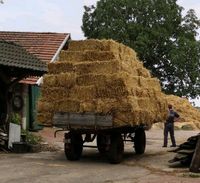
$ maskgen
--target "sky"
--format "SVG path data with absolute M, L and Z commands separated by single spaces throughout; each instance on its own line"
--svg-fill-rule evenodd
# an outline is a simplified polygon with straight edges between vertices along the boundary
M 84 39 L 84 35 L 81 29 L 82 21 L 82 17 L 84 10 L 83 5 L 90 5 L 95 4 L 98 0 L 3 0 L 5 4 L 0 4 L 0 31 L 22 31 L 45 32 L 59 32 L 70 33 L 72 39 L 77 40 Z M 200 0 L 178 0 L 177 3 L 183 7 L 186 11 L 192 8 L 196 11 L 198 17 L 200 18 Z M 197 103 L 200 107 L 200 99 Z

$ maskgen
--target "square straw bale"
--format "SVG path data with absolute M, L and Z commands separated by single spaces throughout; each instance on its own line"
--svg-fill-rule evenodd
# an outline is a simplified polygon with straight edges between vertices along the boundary
M 62 51 L 59 58 L 59 61 L 64 62 L 74 62 L 72 63 L 87 61 L 106 61 L 118 59 L 120 58 L 119 55 L 120 54 L 115 54 L 114 52 L 108 51 L 80 51 L 76 50 L 78 51 Z
M 85 101 L 89 100 L 89 101 L 94 99 L 96 94 L 96 89 L 94 85 L 90 85 L 88 86 L 76 86 L 71 89 L 69 94 L 69 98 L 80 101 Z
M 80 75 L 76 77 L 76 84 L 80 86 L 85 86 L 92 85 L 105 82 L 106 78 L 106 75 L 102 74 L 82 74 L 84 75 Z
M 52 105 L 52 102 L 50 102 L 39 100 L 37 103 L 37 111 L 40 112 L 40 111 L 43 112 L 53 112 L 54 110 L 54 105 Z
M 68 72 L 74 72 L 74 67 L 72 63 L 66 62 L 56 62 L 54 63 L 49 63 L 48 66 L 48 70 L 50 74 L 56 74 Z
M 76 50 L 78 51 L 72 51 L 64 50 L 63 52 L 62 50 L 59 56 L 59 61 L 62 62 L 77 62 L 84 61 L 85 59 L 85 52 L 80 51 Z
M 138 74 L 138 76 L 141 76 L 145 78 L 150 78 L 151 76 L 150 72 L 146 69 L 143 67 L 142 68 L 138 68 L 137 70 Z
M 104 87 L 102 86 L 103 87 L 100 86 L 96 88 L 96 98 L 118 98 L 126 96 L 128 96 L 129 93 L 126 87 L 122 86 L 118 85 L 120 86 L 114 85 L 117 87 L 109 87 L 109 88 L 105 86 Z
M 62 73 L 58 75 L 57 76 L 57 86 L 62 87 L 70 88 L 74 86 L 76 83 L 76 75 L 74 73 L 70 73 L 71 72 L 67 73 Z
M 41 91 L 42 95 L 42 99 L 46 100 L 47 101 L 59 100 L 60 98 L 64 98 L 64 99 L 69 97 L 69 90 L 67 88 L 63 87 L 42 87 Z
M 79 113 L 80 111 L 80 102 L 75 100 L 69 99 L 60 99 L 60 100 L 55 102 L 55 110 L 59 112 L 74 112 Z
M 141 76 L 139 76 L 139 86 L 143 88 L 154 88 L 154 90 L 159 91 L 161 91 L 161 87 L 158 79 L 154 78 L 145 78 Z
M 81 113 L 88 112 L 96 113 L 96 102 L 93 100 L 89 101 L 85 101 L 80 103 L 80 111 Z
M 43 86 L 48 87 L 56 86 L 57 84 L 57 80 L 56 75 L 50 74 L 45 74 L 43 78 L 43 84 L 44 82 Z
M 54 113 L 50 112 L 52 113 L 47 112 L 43 112 L 41 113 L 37 113 L 37 117 L 36 118 L 37 122 L 38 122 L 46 126 L 52 126 L 52 122 L 53 116 Z
M 88 39 L 88 40 L 72 41 L 69 43 L 69 50 L 71 51 L 75 51 L 79 50 L 80 51 L 90 50 L 105 51 L 111 51 L 115 46 L 119 47 L 119 45 L 115 42 L 111 40 L 107 40 L 107 41 L 102 40 L 100 41 L 101 40 Z
M 81 62 L 77 64 L 75 64 L 75 72 L 80 75 L 86 74 L 86 73 L 90 74 L 89 73 L 101 74 L 105 73 L 103 74 L 110 74 L 115 73 L 120 71 L 120 67 L 116 62 L 112 61 L 96 61 L 94 62 Z

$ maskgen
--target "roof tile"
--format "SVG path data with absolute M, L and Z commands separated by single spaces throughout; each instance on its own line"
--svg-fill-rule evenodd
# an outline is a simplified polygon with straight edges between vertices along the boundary
M 22 68 L 43 73 L 47 72 L 47 64 L 44 62 L 43 62 L 38 58 L 32 54 L 28 52 L 22 47 L 14 43 L 3 41 L 5 40 L 0 40 L 0 65 L 4 66 L 8 66 L 18 68 Z
M 61 45 L 67 36 L 70 36 L 70 34 L 66 33 L 54 33 L 46 32 L 48 33 L 42 32 L 43 33 L 35 32 L 14 32 L 4 31 L 0 31 L 0 39 L 7 41 L 14 42 L 17 44 L 21 45 L 23 47 L 29 52 L 35 55 L 43 61 L 47 62 L 51 61 L 54 56 Z

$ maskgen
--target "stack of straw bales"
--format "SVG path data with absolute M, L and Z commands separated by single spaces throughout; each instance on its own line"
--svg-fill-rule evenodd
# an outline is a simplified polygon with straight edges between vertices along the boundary
M 115 126 L 133 125 L 137 125 L 142 123 L 150 125 L 155 122 L 161 121 L 166 117 L 167 105 L 165 97 L 161 92 L 160 84 L 158 79 L 152 78 L 148 70 L 144 68 L 142 63 L 138 60 L 134 51 L 128 47 L 111 40 L 87 40 L 83 41 L 71 41 L 69 45 L 69 50 L 61 52 L 58 62 L 48 64 L 49 73 L 44 78 L 44 82 L 42 88 L 42 97 L 38 104 L 38 121 L 46 125 L 52 125 L 52 118 L 55 112 L 73 112 L 77 113 L 90 112 L 98 114 L 112 114 L 113 118 L 113 122 Z
M 186 123 L 196 127 L 200 129 L 200 111 L 196 108 L 194 108 L 186 98 L 181 98 L 177 96 L 171 95 L 166 95 L 166 98 L 168 103 L 173 105 L 174 109 L 179 113 L 180 117 L 179 121 L 177 121 L 184 124 Z

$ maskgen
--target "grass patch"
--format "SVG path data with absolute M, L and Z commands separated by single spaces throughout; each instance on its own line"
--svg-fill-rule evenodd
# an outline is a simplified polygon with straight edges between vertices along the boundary
M 25 137 L 25 141 L 28 143 L 32 145 L 36 145 L 41 143 L 42 141 L 42 137 L 37 135 L 35 135 L 28 131 L 24 130 L 22 131 L 22 135 L 26 136 Z

